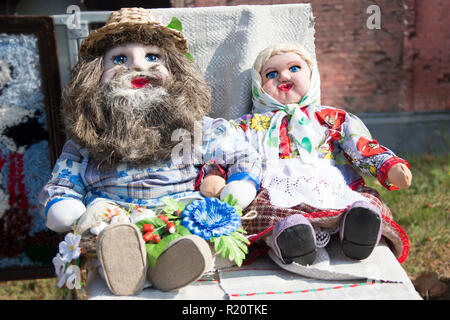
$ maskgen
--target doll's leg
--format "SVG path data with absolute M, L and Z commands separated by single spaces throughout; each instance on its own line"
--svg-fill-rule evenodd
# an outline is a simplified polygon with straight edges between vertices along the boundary
M 309 265 L 313 263 L 316 258 L 316 239 L 314 230 L 308 219 L 299 214 L 294 214 L 282 220 L 275 225 L 272 234 L 271 246 L 278 257 L 286 264 L 292 263 L 293 261 L 302 265 Z
M 379 242 L 382 232 L 381 215 L 380 210 L 377 206 L 365 201 L 357 201 L 351 205 L 341 220 L 340 237 L 342 244 L 342 248 L 345 255 L 350 258 L 360 260 L 367 258 Z
M 168 246 L 163 253 L 159 256 L 155 265 L 148 268 L 147 276 L 153 287 L 163 291 L 173 291 L 188 285 L 197 280 L 212 266 L 212 255 L 210 247 L 204 239 L 194 235 L 189 235 L 170 242 Z
M 129 223 L 116 223 L 108 226 L 99 234 L 97 242 L 97 254 L 103 269 L 103 273 L 108 286 L 111 292 L 116 295 L 133 295 L 142 290 L 145 280 L 148 262 L 147 261 L 145 246 L 140 230 L 134 225 Z
M 114 216 L 125 215 L 126 211 L 115 203 L 111 201 L 98 201 L 90 206 L 87 210 L 78 220 L 76 224 L 76 230 L 78 234 L 88 234 L 90 228 L 101 222 L 109 223 Z

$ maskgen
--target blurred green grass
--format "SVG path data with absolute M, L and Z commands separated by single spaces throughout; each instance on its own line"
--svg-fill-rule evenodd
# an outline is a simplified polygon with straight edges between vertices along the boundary
M 449 226 L 450 200 L 449 192 L 450 180 L 450 154 L 440 155 L 423 154 L 419 156 L 415 155 L 403 157 L 410 163 L 413 178 L 411 187 L 404 190 L 388 191 L 382 187 L 376 179 L 366 178 L 367 185 L 376 188 L 380 193 L 384 201 L 390 208 L 394 216 L 394 220 L 407 232 L 411 246 L 408 258 L 402 265 L 412 280 L 424 272 L 436 272 L 440 279 L 450 280 L 450 230 Z M 0 282 L 0 300 L 6 300 L 63 299 L 56 286 L 57 281 L 55 278 L 45 279 Z
M 380 193 L 384 201 L 390 208 L 396 222 L 407 232 L 411 246 L 408 258 L 402 265 L 410 277 L 414 278 L 424 272 L 436 272 L 440 278 L 450 279 L 450 198 L 449 192 L 450 180 L 450 154 L 438 155 L 423 154 L 419 156 L 409 156 L 405 157 L 410 164 L 413 178 L 410 188 L 402 190 L 390 191 L 385 189 L 374 179 L 365 179 L 368 185 L 377 189 Z

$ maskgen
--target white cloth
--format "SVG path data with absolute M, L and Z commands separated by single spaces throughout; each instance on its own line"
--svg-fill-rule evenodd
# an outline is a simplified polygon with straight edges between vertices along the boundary
M 282 42 L 295 42 L 302 45 L 315 56 L 314 33 L 313 17 L 311 4 L 300 3 L 298 4 L 223 6 L 213 7 L 155 9 L 151 10 L 162 24 L 168 25 L 172 17 L 177 17 L 182 23 L 182 31 L 188 41 L 189 51 L 205 76 L 212 89 L 212 111 L 210 116 L 214 118 L 219 117 L 227 119 L 233 119 L 245 114 L 250 113 L 252 104 L 251 87 L 252 80 L 250 70 L 256 57 L 260 51 L 269 45 Z
M 299 204 L 304 203 L 322 209 L 343 209 L 355 202 L 361 200 L 367 200 L 361 194 L 350 189 L 347 184 L 340 170 L 334 166 L 329 164 L 334 160 L 322 159 L 317 159 L 314 165 L 304 164 L 299 157 L 289 159 L 278 159 L 274 165 L 267 164 L 262 186 L 267 189 L 271 204 L 280 207 L 289 208 Z
M 252 264 L 238 268 L 234 266 L 219 269 L 217 273 L 206 274 L 198 281 L 175 292 L 163 292 L 150 288 L 145 289 L 135 296 L 114 296 L 100 276 L 92 273 L 88 274 L 87 292 L 92 300 L 122 300 L 126 299 L 147 300 L 167 299 L 172 300 L 257 300 L 287 299 L 296 300 L 328 300 L 332 299 L 341 300 L 355 299 L 360 300 L 393 300 L 400 299 L 417 300 L 421 299 L 407 275 L 390 250 L 384 246 L 377 246 L 370 258 L 361 262 L 350 261 L 337 252 L 326 253 L 317 257 L 322 259 L 314 270 L 305 271 L 306 267 L 300 266 L 307 277 L 299 275 L 299 269 L 286 271 L 268 257 L 261 257 L 255 260 Z M 314 273 L 321 280 L 308 277 Z

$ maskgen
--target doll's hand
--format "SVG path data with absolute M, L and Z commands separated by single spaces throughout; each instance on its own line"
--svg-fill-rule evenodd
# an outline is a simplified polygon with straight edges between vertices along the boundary
M 233 198 L 237 199 L 237 205 L 244 209 L 252 202 L 256 195 L 256 190 L 255 183 L 251 181 L 247 180 L 237 180 L 227 183 L 220 194 L 220 199 L 223 201 L 228 194 L 232 194 Z
M 398 163 L 389 169 L 387 178 L 388 182 L 392 184 L 401 189 L 409 187 L 411 183 L 412 177 L 411 171 L 409 169 L 405 164 L 399 163 Z
M 201 194 L 205 197 L 214 197 L 218 198 L 220 195 L 220 193 L 225 186 L 226 182 L 226 180 L 222 177 L 218 171 L 213 171 L 205 176 L 202 181 L 199 189 Z
M 69 199 L 65 200 L 62 200 L 53 204 L 49 209 L 47 215 L 47 220 L 46 224 L 48 228 L 56 232 L 65 232 L 71 230 L 74 223 L 86 210 L 86 208 L 82 202 L 76 200 Z

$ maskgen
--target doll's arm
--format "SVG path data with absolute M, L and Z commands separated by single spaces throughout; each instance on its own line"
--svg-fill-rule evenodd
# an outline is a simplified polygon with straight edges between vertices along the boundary
M 75 221 L 86 211 L 86 207 L 84 206 L 83 202 L 76 200 L 68 198 L 56 198 L 57 201 L 53 202 L 48 206 L 46 226 L 50 229 L 56 232 L 63 232 L 70 231 L 73 226 Z
M 216 197 L 222 200 L 230 193 L 234 198 L 238 200 L 238 205 L 245 208 L 252 202 L 256 195 L 257 189 L 257 184 L 253 180 L 245 179 L 234 180 L 227 182 L 223 176 L 221 175 L 219 171 L 215 171 L 217 172 L 212 172 L 205 176 L 200 186 L 200 191 L 204 197 Z
M 226 181 L 225 176 L 224 178 L 219 170 L 213 170 L 204 177 L 200 185 L 199 190 L 203 196 L 208 197 L 214 197 L 218 198 L 223 188 L 225 187 Z
M 214 143 L 208 143 L 207 151 L 203 156 L 218 164 L 225 172 L 220 172 L 220 176 L 215 173 L 205 175 L 200 186 L 203 195 L 209 194 L 218 196 L 223 200 L 228 194 L 232 194 L 241 208 L 246 208 L 254 198 L 259 187 L 261 170 L 261 160 L 260 156 L 251 146 L 240 132 L 228 122 L 222 119 L 216 119 L 209 123 L 212 133 L 210 139 Z M 208 129 L 203 131 L 207 133 Z
M 412 179 L 412 175 L 409 169 L 409 165 L 407 161 L 395 155 L 395 153 L 386 147 L 379 144 L 377 140 L 373 139 L 369 131 L 360 119 L 351 113 L 347 113 L 345 121 L 343 124 L 343 135 L 341 145 L 347 158 L 351 164 L 357 167 L 364 173 L 376 177 L 383 186 L 390 190 L 394 190 L 409 187 Z
M 404 164 L 402 163 L 398 163 L 393 166 L 388 170 L 387 177 L 388 182 L 393 185 L 400 189 L 404 188 L 408 188 L 411 184 L 412 176 L 411 172 L 408 167 Z
M 83 200 L 85 193 L 85 186 L 80 176 L 81 156 L 78 152 L 76 145 L 72 141 L 68 141 L 64 147 L 61 156 L 57 161 L 53 170 L 51 179 L 43 188 L 39 195 L 39 201 L 42 213 L 46 220 L 46 224 L 48 228 L 56 232 L 65 232 L 70 230 L 75 222 L 86 210 Z
M 220 193 L 220 199 L 223 200 L 225 199 L 227 195 L 232 194 L 233 198 L 237 199 L 237 203 L 241 208 L 245 209 L 254 199 L 256 197 L 257 191 L 259 188 L 259 179 L 257 180 L 250 179 L 248 176 L 240 178 L 236 177 L 236 180 L 232 180 L 233 176 L 227 182 L 227 183 Z M 243 173 L 246 175 L 248 173 Z

